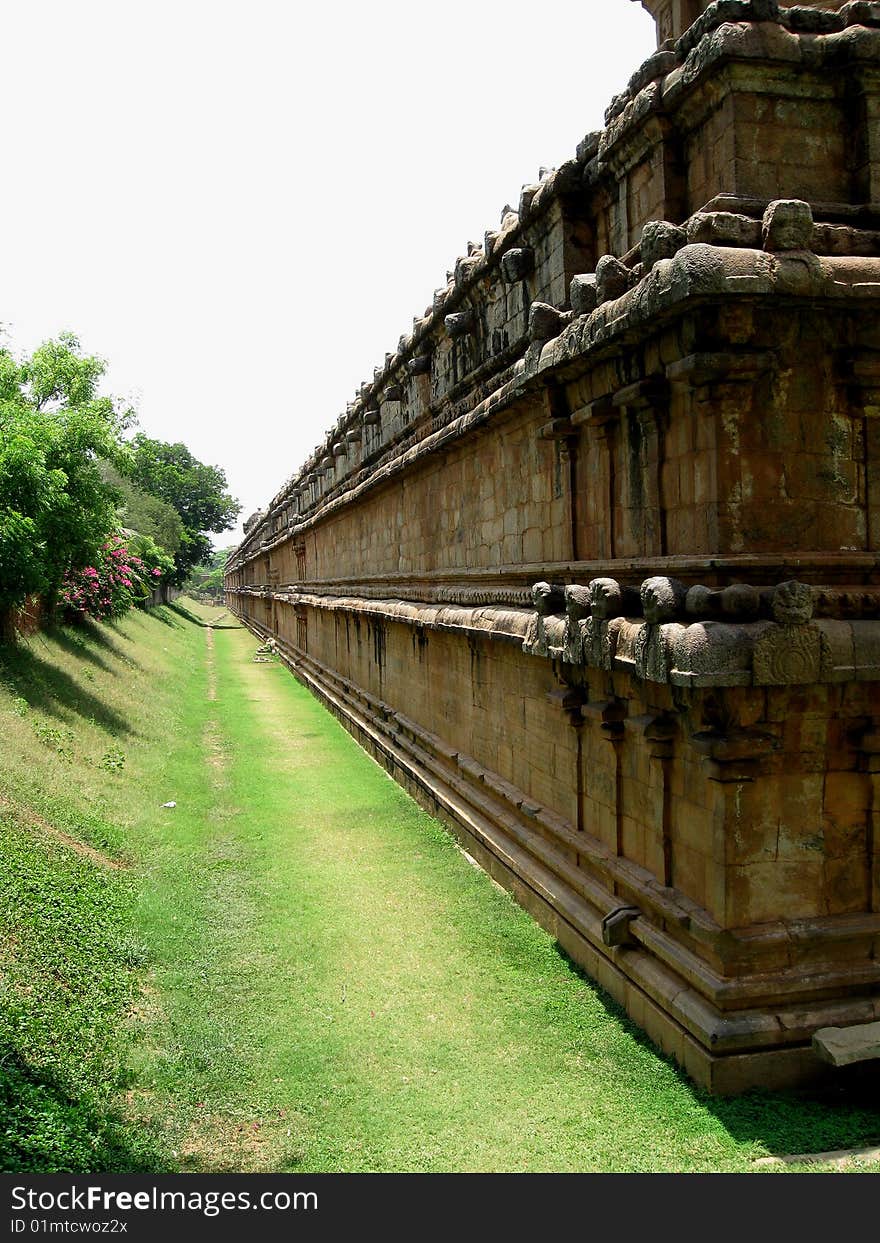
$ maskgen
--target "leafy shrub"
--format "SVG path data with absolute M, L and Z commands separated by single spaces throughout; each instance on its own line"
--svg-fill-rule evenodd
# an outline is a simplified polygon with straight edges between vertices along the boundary
M 119 538 L 115 537 L 106 541 L 100 550 L 95 564 L 65 574 L 59 595 L 66 612 L 73 618 L 87 616 L 100 620 L 106 620 L 120 616 L 135 604 L 145 600 L 161 574 L 148 569 L 143 560 L 129 551 Z

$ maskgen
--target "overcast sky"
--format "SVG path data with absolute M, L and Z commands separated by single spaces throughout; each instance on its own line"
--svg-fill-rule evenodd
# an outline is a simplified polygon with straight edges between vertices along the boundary
M 304 459 L 431 297 L 467 243 L 498 225 L 505 202 L 516 206 L 521 185 L 570 157 L 585 132 L 602 127 L 604 107 L 654 48 L 654 22 L 631 0 L 449 0 L 432 5 L 403 0 L 308 5 L 278 0 L 2 0 L 4 54 L 0 86 L 3 123 L 3 250 L 0 314 L 8 346 L 20 352 L 66 328 L 109 362 L 107 391 L 135 401 L 142 429 L 159 440 L 183 440 L 200 460 L 222 467 L 246 514 L 264 505 Z M 216 540 L 222 546 L 239 538 L 239 528 Z

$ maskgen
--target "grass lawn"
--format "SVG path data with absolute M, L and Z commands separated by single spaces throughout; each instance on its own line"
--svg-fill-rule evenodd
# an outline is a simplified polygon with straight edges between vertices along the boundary
M 824 1095 L 754 1093 L 732 1101 L 714 1100 L 695 1090 L 561 954 L 552 939 L 462 856 L 446 832 L 407 797 L 277 661 L 254 662 L 257 640 L 216 611 L 185 602 L 181 607 L 131 614 L 116 626 L 57 632 L 0 655 L 0 917 L 4 931 L 0 962 L 0 1168 L 34 1170 L 558 1170 L 609 1171 L 750 1170 L 760 1156 L 880 1144 L 880 1100 L 865 1076 L 847 1077 Z

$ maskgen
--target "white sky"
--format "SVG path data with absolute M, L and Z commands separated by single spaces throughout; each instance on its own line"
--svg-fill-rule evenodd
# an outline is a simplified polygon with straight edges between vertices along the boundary
M 602 126 L 604 108 L 654 48 L 654 23 L 640 5 L 624 0 L 442 0 L 378 0 L 306 6 L 285 0 L 2 0 L 4 57 L 0 86 L 3 127 L 3 248 L 0 313 L 11 349 L 26 350 L 66 328 L 109 362 L 107 391 L 134 400 L 143 430 L 160 440 L 183 440 L 200 460 L 222 467 L 246 515 L 266 503 L 301 463 L 430 298 L 470 239 L 478 242 L 540 168 L 567 160 L 584 134 Z M 239 539 L 239 529 L 215 538 L 220 547 Z

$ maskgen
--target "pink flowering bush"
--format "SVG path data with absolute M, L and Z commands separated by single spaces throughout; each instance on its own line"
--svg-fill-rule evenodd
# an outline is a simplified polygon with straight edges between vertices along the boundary
M 161 568 L 147 566 L 140 557 L 132 553 L 118 537 L 113 537 L 104 543 L 94 564 L 65 574 L 59 595 L 61 603 L 67 613 L 102 620 L 118 617 L 147 597 L 161 575 Z

